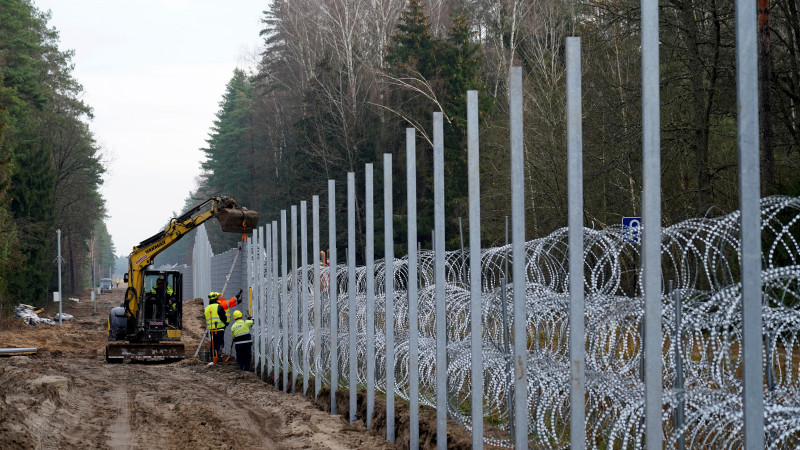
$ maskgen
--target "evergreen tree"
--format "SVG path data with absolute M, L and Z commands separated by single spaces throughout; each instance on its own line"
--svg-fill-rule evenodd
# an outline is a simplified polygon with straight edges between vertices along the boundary
M 446 40 L 434 38 L 419 0 L 410 0 L 408 7 L 402 14 L 387 54 L 389 69 L 402 87 L 393 94 L 396 103 L 393 109 L 405 120 L 418 128 L 429 131 L 433 111 L 442 111 L 445 117 L 444 125 L 446 238 L 448 248 L 456 248 L 459 244 L 458 217 L 467 217 L 466 91 L 482 87 L 480 79 L 481 61 L 480 44 L 475 40 L 469 23 L 464 15 L 460 14 L 454 17 Z M 430 231 L 433 227 L 433 201 L 432 148 L 423 142 L 418 142 L 417 168 L 418 186 L 418 220 L 419 238 L 424 246 L 430 244 Z M 491 109 L 492 102 L 484 97 L 479 107 L 485 113 Z
M 56 253 L 55 227 L 62 229 L 62 248 L 68 256 L 66 271 L 72 277 L 67 277 L 63 292 L 68 293 L 83 286 L 85 269 L 88 265 L 88 243 L 93 223 L 105 215 L 103 201 L 98 191 L 104 169 L 97 155 L 98 149 L 88 128 L 83 120 L 91 117 L 91 109 L 79 100 L 83 88 L 72 76 L 71 52 L 59 52 L 57 30 L 46 27 L 49 16 L 37 10 L 29 0 L 0 0 L 0 233 L 0 308 L 7 308 L 12 301 L 40 304 L 47 298 L 47 290 L 56 288 L 56 265 L 52 263 Z M 13 292 L 13 299 L 8 297 L 7 292 Z
M 11 166 L 15 169 L 11 174 L 8 193 L 10 198 L 9 206 L 17 227 L 20 250 L 25 257 L 19 260 L 20 265 L 3 273 L 9 292 L 14 292 L 18 299 L 31 303 L 38 303 L 44 300 L 49 279 L 48 233 L 53 225 L 52 208 L 55 177 L 50 149 L 42 145 L 39 136 L 43 114 L 52 93 L 43 81 L 48 77 L 45 65 L 45 54 L 53 49 L 48 48 L 48 41 L 54 37 L 46 27 L 46 19 L 27 1 L 5 0 L 0 7 L 0 51 L 5 85 L 16 93 L 19 100 L 7 106 L 9 116 L 7 143 L 10 148 Z
M 252 192 L 248 189 L 249 167 L 253 158 L 254 150 L 253 134 L 250 124 L 252 109 L 252 84 L 244 72 L 237 68 L 227 86 L 209 138 L 207 148 L 202 149 L 207 158 L 202 164 L 202 168 L 208 172 L 206 187 L 212 195 L 224 195 L 232 197 L 246 205 L 250 201 Z
M 466 139 L 467 127 L 466 119 L 467 107 L 467 90 L 479 90 L 482 86 L 480 78 L 481 62 L 480 43 L 475 40 L 469 23 L 462 13 L 454 18 L 446 40 L 442 46 L 441 69 L 443 106 L 446 116 L 444 128 L 446 235 L 449 249 L 459 247 L 458 218 L 462 217 L 466 220 L 468 213 L 467 145 Z M 483 93 L 479 101 L 479 109 L 485 120 L 494 103 Z
M 253 104 L 254 88 L 252 80 L 241 69 L 235 69 L 232 78 L 228 83 L 209 137 L 207 148 L 202 149 L 206 155 L 206 159 L 201 165 L 205 171 L 203 183 L 196 196 L 190 203 L 192 207 L 212 196 L 224 195 L 234 198 L 239 205 L 258 210 L 256 201 L 261 170 L 256 164 L 259 157 L 260 139 L 254 117 L 255 108 Z M 240 236 L 221 232 L 220 228 L 210 224 L 207 230 L 215 251 L 219 251 L 221 246 L 226 249 L 234 245 Z
M 386 62 L 397 73 L 417 73 L 424 79 L 431 79 L 435 77 L 439 69 L 437 63 L 437 50 L 441 43 L 433 36 L 428 19 L 425 14 L 420 0 L 409 0 L 408 7 L 402 11 L 397 27 L 397 32 L 392 36 L 390 45 L 386 55 Z
M 388 94 L 390 108 L 398 116 L 393 127 L 397 136 L 403 136 L 395 148 L 400 149 L 405 148 L 404 129 L 408 127 L 417 128 L 416 155 L 418 231 L 418 240 L 423 247 L 430 248 L 433 225 L 433 198 L 432 147 L 419 137 L 421 133 L 431 129 L 432 112 L 439 110 L 437 99 L 438 71 L 437 52 L 443 43 L 434 37 L 420 0 L 410 0 L 407 8 L 403 10 L 397 25 L 397 32 L 392 36 L 386 55 L 387 68 L 392 78 Z M 405 174 L 396 169 L 394 186 L 405 186 Z M 399 222 L 406 222 L 404 215 L 407 211 L 404 207 L 397 210 Z M 396 193 L 398 199 L 405 199 L 405 191 L 401 187 Z M 397 160 L 405 162 L 405 151 L 399 150 Z

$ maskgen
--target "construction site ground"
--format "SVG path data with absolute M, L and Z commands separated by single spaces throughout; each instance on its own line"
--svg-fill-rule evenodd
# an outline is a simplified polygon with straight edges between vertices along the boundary
M 5 317 L 0 322 L 0 347 L 37 347 L 36 355 L 0 357 L 0 448 L 157 448 L 161 449 L 206 448 L 224 449 L 245 448 L 377 449 L 394 447 L 378 435 L 376 429 L 370 434 L 359 421 L 351 425 L 340 415 L 331 415 L 300 394 L 285 393 L 262 381 L 256 374 L 240 372 L 232 360 L 223 365 L 211 367 L 192 357 L 205 327 L 200 298 L 184 304 L 184 341 L 188 359 L 175 363 L 151 362 L 145 363 L 107 364 L 103 355 L 107 340 L 106 321 L 109 308 L 121 304 L 124 291 L 121 287 L 97 297 L 96 313 L 87 293 L 77 302 L 65 298 L 63 310 L 75 317 L 62 327 L 42 324 L 33 326 Z M 49 303 L 41 316 L 52 317 L 58 310 L 57 303 Z

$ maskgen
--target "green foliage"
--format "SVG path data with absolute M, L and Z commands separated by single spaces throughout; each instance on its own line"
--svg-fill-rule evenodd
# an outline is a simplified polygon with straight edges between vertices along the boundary
M 0 232 L 0 308 L 8 309 L 14 301 L 39 304 L 48 297 L 48 290 L 56 289 L 56 228 L 62 229 L 62 251 L 66 255 L 64 292 L 69 293 L 83 286 L 84 267 L 88 267 L 88 243 L 94 221 L 104 217 L 103 201 L 98 192 L 104 168 L 97 155 L 98 150 L 91 134 L 83 120 L 91 116 L 91 110 L 79 100 L 83 89 L 72 77 L 71 53 L 58 51 L 58 32 L 47 27 L 48 16 L 40 12 L 28 0 L 0 0 Z
M 249 191 L 247 187 L 248 168 L 254 152 L 252 125 L 249 118 L 252 113 L 252 84 L 243 71 L 236 69 L 232 78 L 228 84 L 209 138 L 207 148 L 201 149 L 206 153 L 207 159 L 201 166 L 208 174 L 205 187 L 217 195 L 227 195 L 242 201 L 249 200 Z
M 573 34 L 582 36 L 584 189 L 586 226 L 607 227 L 641 211 L 641 69 L 639 4 L 629 0 L 601 4 L 522 0 L 500 4 L 473 0 L 464 5 L 416 0 L 327 4 L 306 0 L 273 2 L 264 19 L 264 50 L 256 75 L 236 74 L 229 84 L 207 150 L 207 179 L 195 195 L 241 192 L 245 203 L 262 214 L 262 223 L 279 219 L 280 211 L 320 194 L 321 229 L 327 228 L 327 180 L 336 180 L 339 248 L 343 247 L 346 218 L 346 172 L 356 173 L 357 261 L 363 262 L 364 163 L 375 163 L 377 253 L 382 255 L 381 154 L 393 153 L 394 224 L 397 256 L 404 255 L 407 224 L 405 128 L 416 129 L 418 238 L 423 248 L 430 248 L 433 213 L 431 121 L 434 110 L 444 113 L 446 238 L 449 250 L 458 247 L 458 218 L 467 216 L 466 90 L 478 89 L 480 110 L 481 231 L 485 246 L 504 243 L 504 216 L 510 215 L 508 67 L 523 67 L 526 238 L 537 238 L 566 225 L 567 188 L 565 102 L 565 38 Z M 662 4 L 661 43 L 662 194 L 664 226 L 711 211 L 729 212 L 737 207 L 735 95 L 732 3 L 697 2 Z M 798 64 L 800 19 L 785 0 L 775 0 L 773 32 L 772 87 L 774 101 L 776 187 L 780 193 L 800 193 L 800 142 L 796 116 L 800 91 Z M 393 23 L 395 29 L 381 33 L 375 24 Z M 323 231 L 322 248 L 330 247 Z
M 466 17 L 461 14 L 455 16 L 446 38 L 434 38 L 419 0 L 410 0 L 399 21 L 386 56 L 389 71 L 399 80 L 391 97 L 394 101 L 392 108 L 408 124 L 417 128 L 430 129 L 432 111 L 441 110 L 445 116 L 444 133 L 445 165 L 445 198 L 447 249 L 459 247 L 458 218 L 467 216 L 466 91 L 479 90 L 483 86 L 480 79 L 481 67 L 481 48 Z M 418 239 L 424 247 L 430 247 L 430 232 L 433 227 L 433 193 L 432 148 L 424 142 L 417 142 Z M 482 94 L 479 104 L 483 116 L 493 109 L 493 100 Z M 404 174 L 399 173 L 394 185 L 404 185 Z M 402 127 L 398 127 L 397 134 L 402 136 Z
M 420 0 L 409 0 L 408 6 L 401 14 L 397 27 L 397 31 L 393 36 L 386 57 L 386 63 L 398 73 L 417 74 L 424 79 L 430 79 L 435 77 L 439 71 L 439 66 L 437 62 L 437 50 L 441 42 L 433 36 L 432 32 Z

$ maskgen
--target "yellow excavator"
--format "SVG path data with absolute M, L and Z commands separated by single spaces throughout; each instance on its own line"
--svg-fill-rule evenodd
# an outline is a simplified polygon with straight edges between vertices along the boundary
M 162 359 L 171 361 L 185 358 L 184 346 L 181 341 L 183 292 L 181 273 L 176 271 L 164 271 L 146 270 L 153 262 L 156 256 L 201 224 L 214 217 L 218 219 L 224 232 L 248 233 L 257 226 L 259 217 L 257 212 L 239 206 L 234 199 L 227 197 L 212 197 L 179 217 L 171 219 L 165 229 L 135 246 L 130 254 L 128 272 L 124 274 L 124 280 L 128 285 L 123 304 L 111 310 L 108 321 L 109 340 L 105 353 L 106 361 L 112 363 L 135 359 Z

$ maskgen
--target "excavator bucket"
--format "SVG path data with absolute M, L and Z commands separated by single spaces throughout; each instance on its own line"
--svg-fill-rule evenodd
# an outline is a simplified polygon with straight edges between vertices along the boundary
M 249 210 L 246 208 L 224 208 L 219 210 L 216 216 L 220 223 L 221 227 L 224 232 L 235 232 L 246 233 L 252 231 L 258 224 L 259 216 L 258 212 Z

